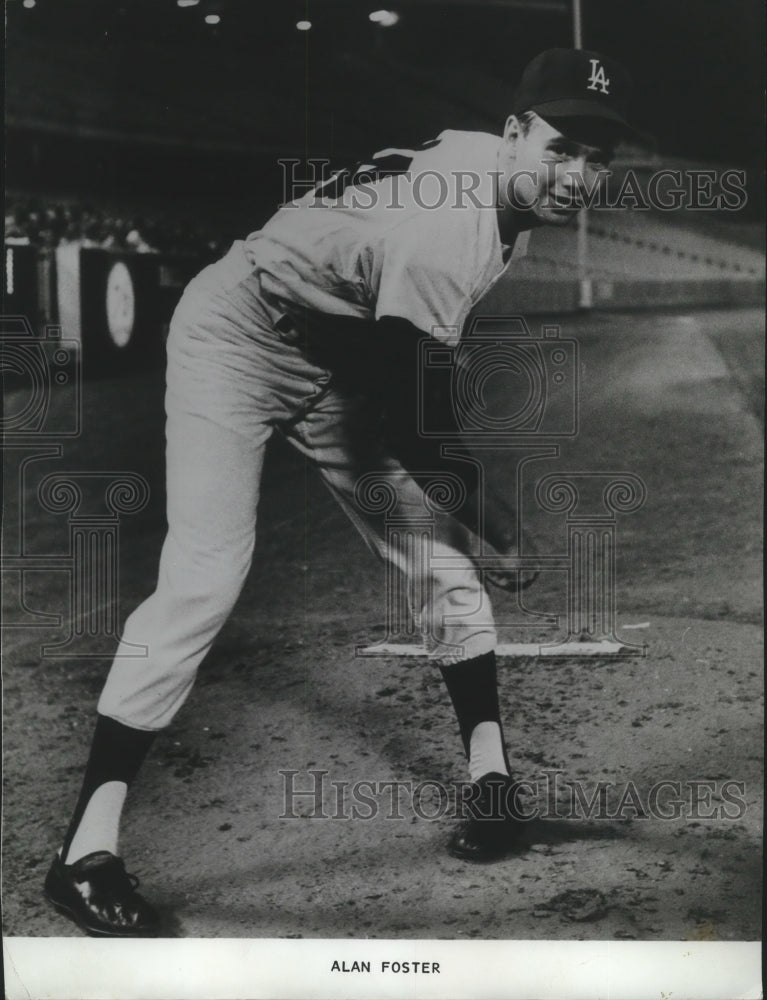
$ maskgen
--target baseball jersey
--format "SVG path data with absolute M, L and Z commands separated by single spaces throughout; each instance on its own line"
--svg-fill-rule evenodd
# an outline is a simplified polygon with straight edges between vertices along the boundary
M 512 258 L 525 254 L 528 233 L 521 233 L 512 249 L 501 244 L 497 220 L 498 155 L 502 138 L 486 133 L 447 130 L 421 150 L 385 149 L 352 171 L 340 172 L 302 197 L 281 207 L 262 229 L 248 235 L 244 251 L 259 276 L 262 289 L 286 306 L 364 319 L 398 316 L 445 342 L 456 342 L 469 311 L 504 272 Z

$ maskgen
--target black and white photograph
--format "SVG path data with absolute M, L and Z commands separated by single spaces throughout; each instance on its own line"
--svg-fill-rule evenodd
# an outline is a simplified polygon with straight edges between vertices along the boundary
M 381 8 L 361 0 L 5 0 L 5 231 L 0 343 L 2 382 L 2 893 L 5 993 L 9 1000 L 334 998 L 755 1000 L 761 996 L 763 801 L 763 532 L 765 324 L 764 7 L 755 0 L 403 0 Z

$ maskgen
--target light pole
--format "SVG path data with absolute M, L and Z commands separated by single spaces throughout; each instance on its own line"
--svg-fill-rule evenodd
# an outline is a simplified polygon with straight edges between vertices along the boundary
M 592 284 L 591 279 L 588 273 L 588 235 L 586 210 L 582 209 L 578 215 L 577 244 L 577 266 L 579 289 L 579 306 L 584 309 L 590 309 L 593 303 Z M 583 49 L 582 12 L 582 5 L 581 0 L 573 0 L 572 4 L 573 26 L 573 42 L 576 49 Z

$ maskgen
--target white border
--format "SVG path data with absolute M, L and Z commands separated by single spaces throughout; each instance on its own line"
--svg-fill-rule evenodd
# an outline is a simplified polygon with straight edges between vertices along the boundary
M 129 941 L 82 938 L 15 938 L 4 940 L 6 1000 L 211 1000 L 304 1000 L 309 996 L 322 1000 L 387 1000 L 401 997 L 413 1000 L 588 1000 L 754 1000 L 761 997 L 760 942 L 507 941 L 386 940 L 172 939 Z M 439 973 L 380 971 L 384 961 L 439 963 Z M 333 960 L 351 969 L 353 962 L 370 962 L 370 972 L 331 971 Z

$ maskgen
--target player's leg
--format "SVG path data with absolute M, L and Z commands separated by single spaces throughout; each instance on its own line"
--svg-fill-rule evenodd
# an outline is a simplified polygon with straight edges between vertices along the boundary
M 168 725 L 191 691 L 198 667 L 233 607 L 248 572 L 254 545 L 256 508 L 264 447 L 262 443 L 191 413 L 179 413 L 176 405 L 169 401 L 167 464 L 169 530 L 162 549 L 156 591 L 128 617 L 122 640 L 99 701 L 96 731 L 84 789 L 64 844 L 64 860 L 70 864 L 94 850 L 115 850 L 117 829 L 110 807 L 118 801 L 110 797 L 99 805 L 108 788 L 94 798 L 92 792 L 109 782 L 130 783 L 150 745 L 152 735 Z M 134 655 L 141 646 L 147 651 L 143 657 Z
M 499 782 L 499 791 L 505 794 L 511 784 L 500 715 L 495 654 L 496 635 L 491 604 L 469 555 L 465 530 L 424 496 L 424 492 L 396 461 L 382 454 L 375 430 L 375 417 L 360 399 L 351 399 L 331 390 L 288 434 L 294 444 L 316 463 L 330 488 L 374 552 L 400 569 L 407 579 L 409 603 L 434 662 L 439 665 L 453 703 L 469 765 L 469 774 L 477 796 L 488 780 Z M 459 833 L 464 843 L 453 843 L 453 851 L 467 857 L 493 853 L 489 846 L 473 847 L 474 830 L 465 828 Z M 386 532 L 386 515 L 397 520 L 397 532 Z
M 214 309 L 204 296 L 188 295 L 175 314 L 168 347 L 167 436 L 167 488 L 168 534 L 163 547 L 156 590 L 127 620 L 123 639 L 101 695 L 94 737 L 81 792 L 59 855 L 45 885 L 50 900 L 93 934 L 147 934 L 156 929 L 156 915 L 135 893 L 116 856 L 120 816 L 127 789 L 136 774 L 156 732 L 168 724 L 189 694 L 199 665 L 236 600 L 248 571 L 254 546 L 256 510 L 264 448 L 270 429 L 258 401 L 263 389 L 247 373 L 254 368 L 252 343 L 244 343 L 218 303 Z M 146 656 L 135 657 L 137 646 L 146 648 Z M 85 885 L 90 898 L 85 906 L 81 886 Z

